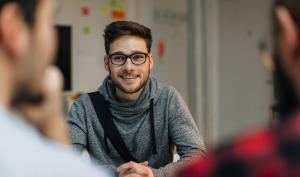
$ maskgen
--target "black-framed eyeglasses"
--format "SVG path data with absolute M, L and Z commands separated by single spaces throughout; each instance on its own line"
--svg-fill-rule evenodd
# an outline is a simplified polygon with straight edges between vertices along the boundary
M 149 55 L 149 53 L 138 52 L 128 55 L 118 53 L 114 54 L 108 54 L 108 57 L 113 65 L 121 66 L 125 64 L 128 58 L 130 58 L 131 62 L 135 65 L 141 65 L 145 63 L 147 58 Z

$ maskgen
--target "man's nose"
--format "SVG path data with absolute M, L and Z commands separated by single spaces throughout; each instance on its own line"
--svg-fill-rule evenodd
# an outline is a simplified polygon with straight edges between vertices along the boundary
M 134 65 L 129 57 L 128 58 L 127 56 L 126 61 L 123 66 L 125 68 L 123 69 L 129 70 L 133 69 Z

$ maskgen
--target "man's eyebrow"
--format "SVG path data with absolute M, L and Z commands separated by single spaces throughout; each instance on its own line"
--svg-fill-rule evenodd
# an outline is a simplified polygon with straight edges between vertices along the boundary
M 119 54 L 126 55 L 126 54 L 120 51 L 115 52 L 108 55 L 110 55 Z
M 134 51 L 133 50 L 131 54 L 136 53 L 149 53 L 147 52 L 137 50 Z
M 117 51 L 113 53 L 109 54 L 112 55 L 113 54 L 117 54 L 130 55 L 136 53 L 147 53 L 147 52 L 137 50 L 131 51 L 131 53 L 127 54 L 125 54 L 125 53 L 121 51 Z

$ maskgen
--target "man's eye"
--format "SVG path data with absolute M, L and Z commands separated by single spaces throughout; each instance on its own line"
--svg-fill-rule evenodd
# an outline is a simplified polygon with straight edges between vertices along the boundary
M 144 59 L 144 55 L 142 55 L 136 54 L 138 55 L 134 55 L 133 58 L 135 60 Z
M 113 60 L 124 60 L 124 57 L 122 56 L 115 56 L 114 55 Z

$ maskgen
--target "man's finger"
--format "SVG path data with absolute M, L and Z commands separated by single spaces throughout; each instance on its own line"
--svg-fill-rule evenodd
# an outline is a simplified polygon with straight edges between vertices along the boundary
M 56 117 L 63 117 L 63 107 L 62 94 L 63 80 L 62 75 L 58 68 L 52 66 L 47 69 L 47 70 L 45 74 L 43 86 L 44 104 L 45 110 L 45 114 L 52 115 L 51 118 Z
M 143 161 L 145 162 L 140 163 L 141 165 L 148 166 L 148 161 Z
M 125 177 L 141 177 L 143 176 L 138 174 L 132 173 L 130 174 L 125 175 L 127 176 L 122 176 Z
M 136 164 L 127 164 L 123 166 L 123 167 L 118 170 L 120 170 L 119 172 L 119 176 L 121 177 L 125 176 L 129 174 L 136 174 L 144 176 L 148 176 L 151 172 L 150 173 L 150 168 L 147 166 L 146 165 L 147 163 L 140 164 L 134 163 Z
M 131 161 L 130 162 L 120 165 L 117 169 L 118 172 L 130 169 L 131 168 L 133 168 L 136 163 Z
M 122 177 L 126 175 L 128 171 L 132 169 L 135 165 L 137 163 L 133 162 L 129 162 L 124 164 L 123 164 L 117 168 L 117 172 L 119 173 L 119 177 Z
M 45 74 L 43 86 L 44 93 L 48 100 L 51 100 L 55 98 L 57 99 L 58 98 L 59 98 L 59 100 L 62 93 L 63 83 L 63 78 L 61 72 L 56 67 L 52 66 L 48 68 Z
M 130 172 L 138 174 L 143 176 L 147 176 L 149 173 L 149 167 L 146 167 L 143 165 L 139 166 L 136 167 L 131 169 Z

